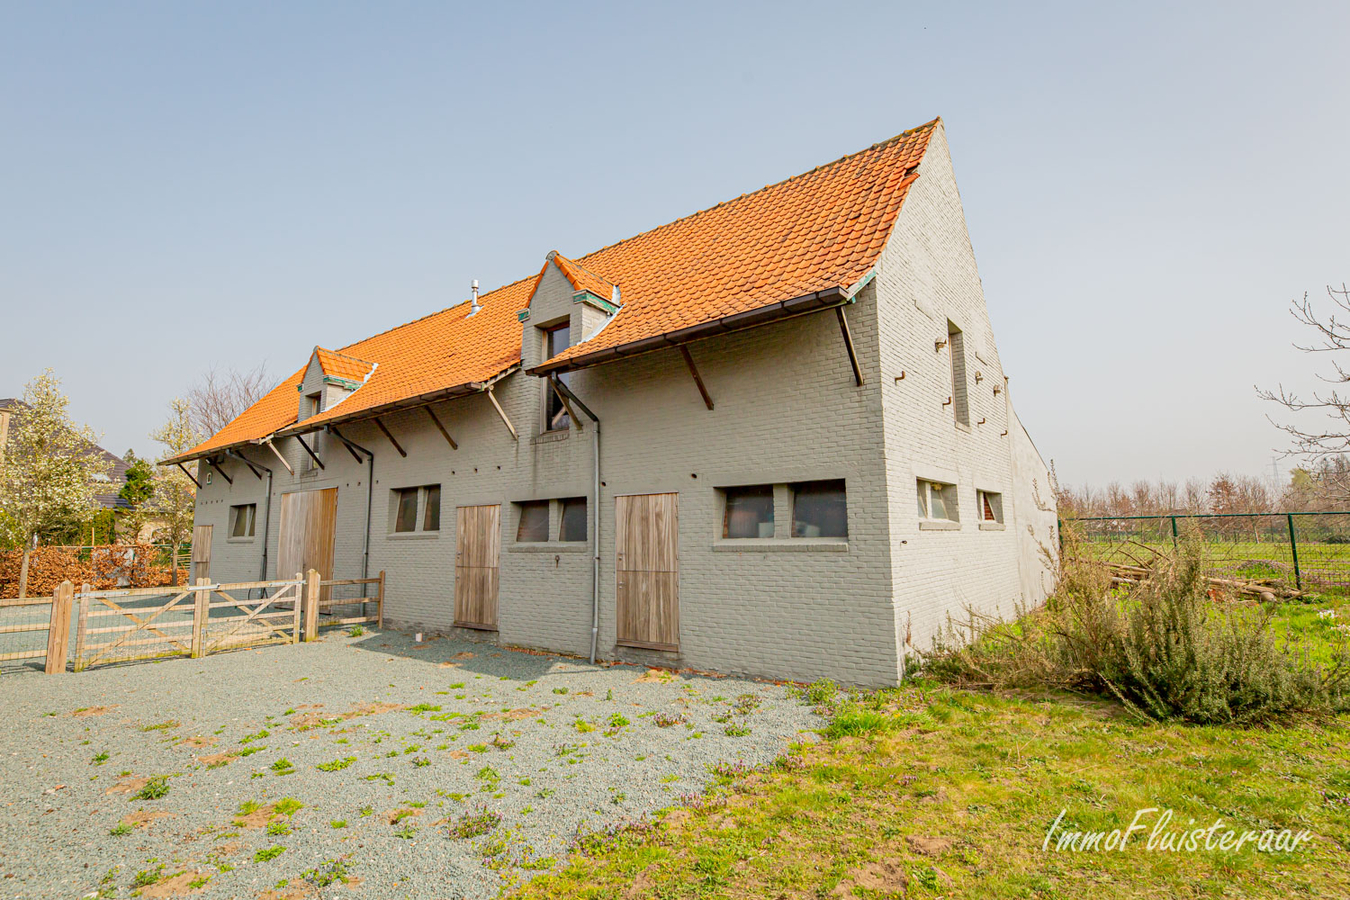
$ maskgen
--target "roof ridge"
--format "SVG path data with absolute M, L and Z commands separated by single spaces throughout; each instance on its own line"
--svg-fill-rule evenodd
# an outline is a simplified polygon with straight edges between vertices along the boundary
M 342 352 L 337 350 L 332 350 L 315 344 L 315 350 L 343 358 L 355 362 L 362 363 L 368 365 L 375 365 L 372 361 L 359 358 Z
M 722 207 L 816 173 L 823 169 L 829 168 L 866 153 L 871 152 L 920 132 L 933 129 L 942 121 L 940 115 L 931 120 L 829 162 L 818 165 L 810 169 L 769 184 L 757 189 L 717 203 L 647 230 L 604 246 L 580 258 L 586 259 L 650 234 L 670 228 Z

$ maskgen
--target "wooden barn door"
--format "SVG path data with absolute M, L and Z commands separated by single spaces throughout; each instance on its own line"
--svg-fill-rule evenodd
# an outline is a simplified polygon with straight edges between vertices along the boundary
M 622 645 L 662 650 L 677 650 L 679 644 L 678 493 L 621 496 L 616 498 L 616 567 L 617 641 Z
M 283 494 L 281 499 L 277 578 L 290 579 L 298 572 L 305 573 L 312 568 L 318 571 L 323 580 L 333 579 L 337 502 L 337 488 Z M 321 600 L 331 599 L 331 586 L 321 589 Z
M 201 578 L 210 578 L 210 566 L 213 525 L 194 526 L 192 548 L 192 571 L 189 577 L 194 581 Z M 172 564 L 176 566 L 178 561 L 175 559 Z
M 457 545 L 455 579 L 455 622 L 457 626 L 489 630 L 497 630 L 497 618 L 499 579 L 500 527 L 500 505 L 457 507 Z

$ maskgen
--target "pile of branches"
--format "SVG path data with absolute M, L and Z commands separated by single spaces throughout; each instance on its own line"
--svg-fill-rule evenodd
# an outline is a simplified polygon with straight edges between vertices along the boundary
M 1212 600 L 1221 600 L 1226 596 L 1233 595 L 1265 601 L 1302 598 L 1306 592 L 1282 585 L 1278 580 L 1271 578 L 1244 580 L 1205 575 L 1202 579 L 1209 589 L 1208 594 Z M 1147 559 L 1142 560 L 1121 547 L 1116 550 L 1130 559 L 1130 563 L 1111 561 L 1093 561 L 1108 571 L 1112 585 L 1138 585 L 1153 578 L 1166 558 L 1156 550 L 1144 544 L 1132 540 L 1125 542 L 1151 554 Z

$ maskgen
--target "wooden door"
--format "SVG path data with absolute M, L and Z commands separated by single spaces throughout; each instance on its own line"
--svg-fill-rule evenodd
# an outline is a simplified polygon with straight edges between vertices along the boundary
M 192 571 L 189 577 L 194 581 L 201 578 L 210 578 L 210 566 L 213 526 L 207 525 L 194 526 L 192 548 Z M 177 560 L 173 560 L 173 565 L 177 566 Z
M 291 579 L 297 572 L 306 573 L 312 568 L 318 571 L 323 581 L 333 579 L 337 500 L 337 487 L 323 490 L 294 492 L 283 494 L 281 499 L 277 577 L 281 579 Z M 321 600 L 331 599 L 331 586 L 321 589 Z
M 664 650 L 677 650 L 679 645 L 678 502 L 678 493 L 621 496 L 616 498 L 616 573 L 617 641 L 622 645 Z
M 457 544 L 455 578 L 455 622 L 457 626 L 496 631 L 499 581 L 500 525 L 500 505 L 457 507 Z

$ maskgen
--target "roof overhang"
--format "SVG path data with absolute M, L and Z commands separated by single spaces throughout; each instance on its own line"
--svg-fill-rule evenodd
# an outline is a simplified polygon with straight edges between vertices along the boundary
M 547 361 L 528 370 L 527 374 L 538 376 L 577 370 L 680 345 L 714 336 L 758 327 L 798 316 L 826 310 L 851 303 L 858 292 L 837 286 L 674 331 L 579 355 L 560 361 Z

